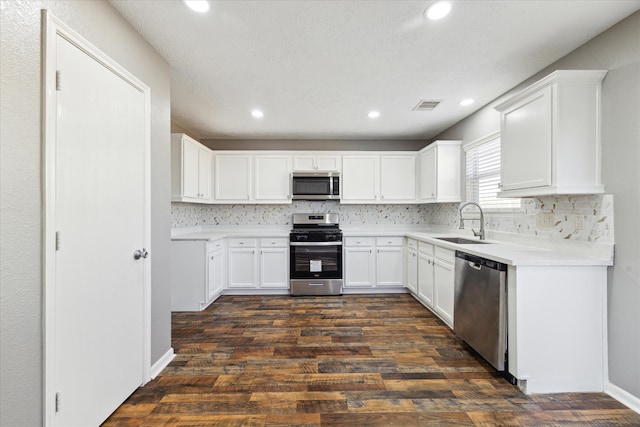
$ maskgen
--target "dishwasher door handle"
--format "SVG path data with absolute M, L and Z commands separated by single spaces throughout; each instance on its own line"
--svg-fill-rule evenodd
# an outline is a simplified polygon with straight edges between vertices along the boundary
M 473 268 L 479 271 L 482 267 L 481 264 L 475 262 L 469 261 L 468 260 L 468 265 L 472 268 Z

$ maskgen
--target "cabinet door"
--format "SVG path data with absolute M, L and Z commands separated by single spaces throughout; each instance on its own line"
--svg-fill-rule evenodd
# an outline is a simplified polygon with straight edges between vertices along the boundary
M 210 202 L 211 198 L 211 194 L 212 176 L 211 172 L 212 166 L 212 155 L 210 151 L 200 147 L 198 155 L 198 186 L 200 198 Z
M 344 248 L 345 254 L 345 287 L 374 287 L 374 273 L 375 275 L 373 247 L 350 247 Z
M 342 202 L 369 202 L 378 200 L 379 188 L 379 156 L 343 156 L 343 163 Z
M 381 199 L 385 201 L 402 201 L 415 202 L 415 184 L 416 180 L 415 171 L 415 156 L 411 155 L 407 156 L 382 156 L 380 159 L 380 177 L 381 183 L 380 185 Z
M 524 99 L 502 113 L 501 122 L 501 190 L 509 190 L 538 187 L 551 185 L 552 145 L 552 88 L 548 87 Z
M 421 252 L 418 252 L 418 288 L 417 290 L 419 299 L 429 307 L 433 308 L 434 282 L 434 269 L 433 258 Z
M 403 252 L 402 247 L 381 247 L 376 249 L 376 273 L 377 285 L 382 286 L 403 286 Z
M 288 289 L 289 285 L 288 278 L 288 264 L 289 252 L 288 248 L 264 248 L 260 250 L 261 280 L 261 288 L 271 288 Z
M 228 248 L 228 264 L 229 288 L 257 288 L 256 252 L 256 248 Z
M 199 198 L 199 156 L 200 148 L 195 144 L 183 138 L 182 147 L 182 173 L 182 185 L 183 197 L 195 198 Z
M 255 176 L 254 185 L 255 191 L 254 200 L 264 202 L 291 202 L 290 188 L 291 156 L 282 155 L 259 155 L 254 157 L 255 167 Z
M 215 197 L 216 201 L 245 201 L 250 199 L 251 195 L 251 155 L 216 154 L 215 159 Z
M 219 296 L 222 291 L 224 284 L 224 251 L 221 249 L 217 249 L 208 253 L 208 275 L 207 288 L 208 288 L 206 301 L 209 303 Z
M 315 171 L 317 166 L 316 165 L 316 156 L 312 155 L 295 155 L 293 158 L 293 171 Z
M 440 316 L 451 328 L 453 327 L 455 283 L 454 282 L 454 267 L 452 264 L 446 263 L 436 260 L 435 264 L 434 273 L 435 292 L 434 297 L 434 309 Z
M 415 294 L 417 293 L 418 277 L 418 257 L 417 250 L 409 248 L 407 252 L 407 279 L 406 284 L 407 288 L 411 293 Z
M 316 165 L 318 170 L 323 171 L 335 171 L 339 172 L 341 169 L 341 157 L 338 155 L 318 155 L 316 158 Z
M 437 171 L 436 152 L 436 147 L 427 150 L 420 154 L 419 160 L 420 164 L 419 169 L 420 169 L 419 198 L 422 201 L 436 200 Z

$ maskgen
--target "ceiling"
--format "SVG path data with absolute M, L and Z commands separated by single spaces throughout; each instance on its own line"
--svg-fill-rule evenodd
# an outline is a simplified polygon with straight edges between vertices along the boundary
M 124 17 L 171 65 L 171 95 L 172 121 L 203 139 L 369 139 L 428 140 L 483 106 L 640 8 L 640 0 L 568 1 L 453 1 L 450 15 L 439 21 L 426 20 L 422 13 L 434 1 L 305 1 L 226 1 L 210 0 L 211 9 L 202 15 L 188 9 L 182 1 L 109 0 Z M 432 111 L 412 111 L 421 100 L 441 101 Z M 457 102 L 465 98 L 476 99 L 472 106 L 462 107 Z M 257 120 L 250 114 L 253 109 L 261 109 L 265 116 Z M 371 120 L 366 114 L 374 109 L 380 112 L 380 117 Z

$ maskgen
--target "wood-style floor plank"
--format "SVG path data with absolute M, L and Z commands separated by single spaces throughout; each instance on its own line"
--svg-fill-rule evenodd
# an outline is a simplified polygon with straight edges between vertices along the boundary
M 570 393 L 527 396 L 506 381 L 463 343 L 433 314 L 406 294 L 388 295 L 355 295 L 336 297 L 224 296 L 201 313 L 174 313 L 172 319 L 172 344 L 177 357 L 158 377 L 137 391 L 105 422 L 104 426 L 355 426 L 640 426 L 640 416 L 604 393 Z

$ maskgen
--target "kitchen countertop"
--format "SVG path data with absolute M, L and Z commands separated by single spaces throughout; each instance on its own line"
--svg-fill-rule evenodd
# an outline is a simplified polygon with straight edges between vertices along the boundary
M 397 229 L 375 230 L 363 228 L 342 229 L 345 237 L 356 236 L 384 237 L 389 236 L 399 236 L 411 238 L 451 250 L 457 250 L 514 266 L 608 266 L 613 265 L 612 257 L 600 256 L 590 256 L 563 251 L 550 249 L 495 240 L 486 240 L 484 244 L 459 244 L 438 240 L 437 237 L 461 237 L 472 240 L 476 238 L 456 233 L 447 232 L 425 231 L 414 229 Z M 284 237 L 288 238 L 289 228 L 276 227 L 246 228 L 240 226 L 227 229 L 203 230 L 198 228 L 190 229 L 173 229 L 172 240 L 197 240 L 214 241 L 231 237 L 252 237 L 257 238 Z

